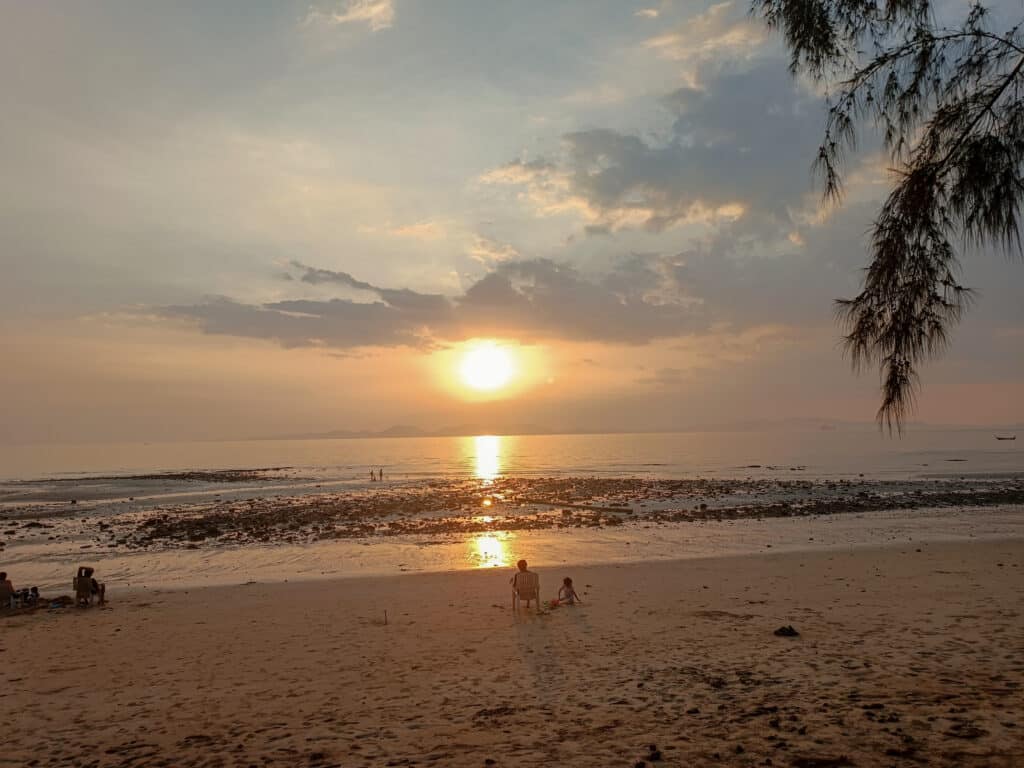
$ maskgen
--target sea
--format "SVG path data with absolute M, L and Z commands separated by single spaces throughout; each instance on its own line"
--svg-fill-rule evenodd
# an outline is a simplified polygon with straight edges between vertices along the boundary
M 391 478 L 444 478 L 511 476 L 631 476 L 659 478 L 774 476 L 781 468 L 811 479 L 863 476 L 884 479 L 903 479 L 940 474 L 1024 472 L 1024 440 L 996 440 L 992 430 L 921 430 L 894 437 L 879 431 L 814 430 L 770 431 L 544 435 L 483 435 L 448 437 L 53 444 L 0 445 L 0 481 L 27 480 L 201 470 L 288 467 L 328 479 L 362 481 L 372 469 L 383 468 Z

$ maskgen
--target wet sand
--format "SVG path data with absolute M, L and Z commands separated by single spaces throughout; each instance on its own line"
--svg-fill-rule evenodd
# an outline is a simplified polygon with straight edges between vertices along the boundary
M 573 568 L 570 574 L 587 604 L 539 615 L 509 611 L 506 570 L 118 594 L 106 609 L 46 611 L 0 620 L 0 702 L 7 726 L 0 765 L 88 766 L 586 766 L 683 765 L 868 766 L 898 765 L 1001 766 L 1024 765 L 1024 539 L 975 543 L 924 543 L 878 548 Z M 541 569 L 543 592 L 553 595 L 564 569 Z M 791 623 L 800 637 L 776 637 L 772 630 Z

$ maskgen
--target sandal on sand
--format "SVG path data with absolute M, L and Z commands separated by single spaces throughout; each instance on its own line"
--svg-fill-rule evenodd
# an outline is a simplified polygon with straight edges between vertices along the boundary
M 786 625 L 779 628 L 774 631 L 774 635 L 778 636 L 787 637 L 795 637 L 799 636 L 799 632 L 790 625 Z

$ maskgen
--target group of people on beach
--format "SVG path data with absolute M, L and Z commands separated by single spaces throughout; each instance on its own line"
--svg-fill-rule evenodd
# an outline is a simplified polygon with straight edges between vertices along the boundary
M 370 480 L 373 482 L 381 482 L 384 480 L 384 476 L 383 467 L 376 471 L 372 469 L 370 471 Z
M 80 565 L 72 582 L 72 587 L 75 592 L 75 604 L 81 606 L 90 605 L 95 597 L 100 605 L 105 604 L 105 585 L 94 578 L 94 568 Z M 41 598 L 38 587 L 34 586 L 17 590 L 6 572 L 0 572 L 0 609 L 27 607 L 39 605 Z
M 539 611 L 541 606 L 539 575 L 528 569 L 528 562 L 524 559 L 517 561 L 517 570 L 510 580 L 513 592 L 512 601 L 513 610 L 523 603 L 529 608 L 534 600 Z M 583 602 L 574 589 L 573 580 L 569 577 L 564 577 L 557 597 L 549 602 L 549 606 L 553 608 L 563 605 L 573 605 Z

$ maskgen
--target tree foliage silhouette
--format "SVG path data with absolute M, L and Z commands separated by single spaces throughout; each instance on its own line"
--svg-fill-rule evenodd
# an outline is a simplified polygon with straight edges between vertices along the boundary
M 1020 23 L 999 26 L 988 8 L 975 2 L 960 19 L 940 20 L 933 0 L 753 0 L 752 13 L 762 17 L 770 28 L 781 32 L 790 53 L 790 71 L 808 76 L 827 89 L 828 116 L 815 163 L 828 201 L 840 201 L 843 191 L 841 168 L 847 155 L 857 149 L 858 131 L 865 123 L 877 127 L 897 179 L 874 221 L 870 259 L 859 295 L 837 302 L 837 317 L 845 331 L 845 345 L 855 369 L 879 365 L 882 401 L 877 416 L 880 426 L 900 432 L 914 404 L 920 363 L 944 351 L 950 332 L 972 300 L 971 291 L 960 284 L 960 267 L 954 242 L 966 247 L 996 245 L 1018 256 L 1021 252 L 1019 213 L 1024 187 L 1021 174 L 1024 157 L 1024 104 L 1021 97 L 1024 50 Z

